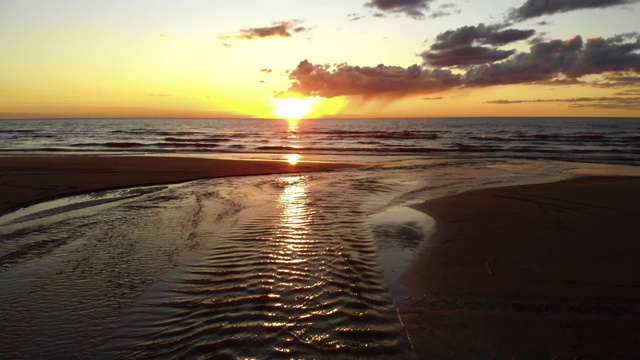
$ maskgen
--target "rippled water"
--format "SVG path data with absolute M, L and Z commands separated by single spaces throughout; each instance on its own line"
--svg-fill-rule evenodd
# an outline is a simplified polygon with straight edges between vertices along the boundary
M 432 158 L 437 157 L 468 158 L 502 157 L 536 159 L 540 158 L 600 162 L 637 165 L 640 148 L 640 119 L 605 118 L 445 118 L 441 119 L 369 119 L 353 120 L 323 119 L 298 121 L 234 119 L 80 119 L 58 120 L 8 120 L 0 122 L 0 154 L 8 155 L 23 154 L 165 154 L 169 153 L 210 155 L 257 156 L 273 158 L 294 153 L 308 156 L 349 155 L 356 156 Z
M 443 161 L 393 163 L 377 169 L 353 169 L 339 172 L 207 180 L 169 186 L 122 190 L 52 203 L 0 218 L 0 353 L 9 358 L 77 357 L 134 358 L 207 358 L 413 358 L 413 354 L 397 315 L 388 281 L 404 267 L 412 250 L 425 238 L 421 217 L 407 216 L 398 206 L 471 188 L 531 181 L 558 180 L 577 168 L 577 164 L 503 161 Z
M 158 284 L 125 316 L 123 328 L 110 346 L 129 357 L 154 355 L 177 357 L 211 356 L 216 357 L 317 357 L 333 355 L 371 355 L 401 356 L 408 348 L 389 296 L 380 282 L 373 241 L 365 227 L 357 196 L 339 207 L 335 203 L 336 190 L 329 188 L 315 189 L 308 176 L 285 176 L 256 186 L 267 194 L 268 202 L 251 210 L 256 215 L 248 217 L 214 243 L 201 250 L 199 255 L 173 273 L 170 278 Z

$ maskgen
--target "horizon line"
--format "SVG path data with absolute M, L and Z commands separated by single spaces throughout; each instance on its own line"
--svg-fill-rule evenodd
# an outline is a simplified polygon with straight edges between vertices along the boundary
M 437 116 L 395 117 L 324 117 L 291 119 L 280 118 L 236 117 L 151 117 L 141 116 L 125 117 L 100 116 L 96 117 L 36 117 L 14 118 L 0 118 L 0 121 L 31 120 L 141 120 L 145 119 L 150 120 L 236 120 L 274 120 L 295 121 L 318 120 L 390 120 L 394 119 L 399 120 L 428 119 L 480 119 L 499 118 L 504 119 L 508 118 L 517 119 L 528 119 L 540 118 L 561 119 L 584 118 L 619 119 L 640 119 L 640 116 Z

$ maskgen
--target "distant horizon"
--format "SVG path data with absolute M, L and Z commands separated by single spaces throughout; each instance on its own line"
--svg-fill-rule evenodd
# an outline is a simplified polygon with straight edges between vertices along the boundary
M 115 120 L 187 120 L 265 120 L 288 121 L 330 120 L 383 120 L 404 119 L 408 120 L 417 119 L 497 119 L 501 118 L 524 119 L 533 119 L 537 118 L 554 119 L 574 119 L 579 118 L 608 119 L 636 119 L 640 120 L 640 116 L 448 116 L 429 117 L 427 116 L 418 116 L 414 117 L 334 117 L 312 118 L 293 119 L 275 118 L 228 117 L 44 117 L 22 118 L 0 118 L 0 124 L 2 121 L 21 120 Z

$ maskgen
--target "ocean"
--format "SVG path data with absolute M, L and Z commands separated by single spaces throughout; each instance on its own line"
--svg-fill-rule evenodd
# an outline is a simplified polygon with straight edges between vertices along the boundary
M 296 153 L 307 159 L 357 159 L 362 157 L 403 158 L 500 158 L 543 159 L 628 164 L 640 164 L 640 119 L 620 118 L 444 118 L 440 119 L 367 119 L 349 120 L 319 119 L 294 121 L 245 119 L 79 119 L 57 120 L 0 120 L 0 155 L 33 154 L 193 154 L 201 156 L 254 157 L 276 160 L 286 154 Z
M 299 120 L 94 119 L 84 120 L 0 120 L 0 155 L 123 154 L 219 157 L 223 158 L 282 159 L 297 153 L 305 160 L 331 160 L 365 162 L 367 166 L 329 172 L 208 179 L 175 184 L 103 191 L 44 202 L 0 216 L 0 355 L 10 358 L 273 358 L 416 359 L 396 312 L 397 301 L 420 290 L 403 288 L 398 278 L 433 228 L 433 219 L 407 206 L 415 203 L 478 188 L 555 181 L 588 174 L 637 174 L 640 161 L 640 119 L 597 119 L 497 118 L 477 119 Z

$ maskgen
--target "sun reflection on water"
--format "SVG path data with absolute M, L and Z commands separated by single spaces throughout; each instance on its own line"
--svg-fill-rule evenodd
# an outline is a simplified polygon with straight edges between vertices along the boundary
M 288 119 L 287 122 L 288 124 L 287 131 L 289 134 L 289 136 L 295 136 L 297 139 L 297 134 L 296 134 L 299 128 L 299 119 Z
M 288 154 L 284 156 L 284 157 L 289 164 L 294 165 L 295 165 L 300 161 L 301 157 L 301 155 L 297 154 Z
M 296 251 L 301 248 L 305 248 L 305 236 L 308 232 L 308 227 L 312 213 L 308 206 L 308 195 L 307 197 L 308 184 L 305 176 L 297 175 L 299 176 L 288 176 L 279 178 L 278 181 L 284 187 L 278 199 L 278 208 L 281 210 L 277 236 L 284 247 L 290 251 Z M 292 258 L 290 261 L 297 260 Z M 287 254 L 290 256 L 294 254 Z

